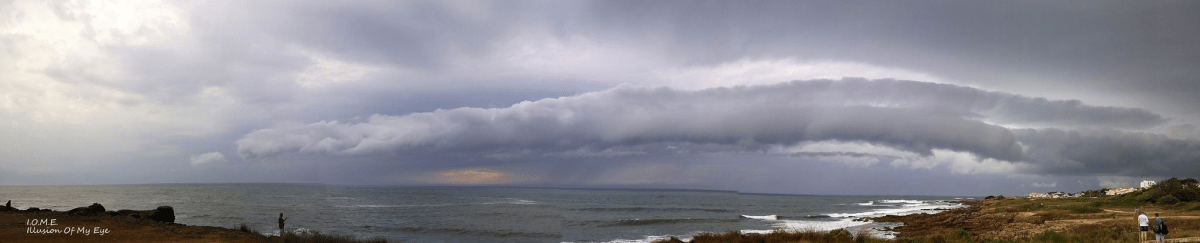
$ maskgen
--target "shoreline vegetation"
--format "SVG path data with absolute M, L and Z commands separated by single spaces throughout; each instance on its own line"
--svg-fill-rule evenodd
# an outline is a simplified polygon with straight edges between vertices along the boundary
M 898 233 L 896 239 L 881 239 L 872 237 L 870 232 L 852 232 L 842 229 L 825 232 L 806 230 L 785 231 L 779 230 L 765 234 L 741 233 L 734 231 L 723 233 L 700 233 L 685 241 L 675 238 L 658 240 L 653 243 L 766 242 L 819 242 L 823 243 L 842 242 L 900 242 L 907 243 L 930 242 L 944 243 L 991 242 L 1137 242 L 1138 236 L 1135 208 L 1152 218 L 1158 212 L 1170 227 L 1170 233 L 1166 238 L 1166 242 L 1200 242 L 1200 184 L 1194 179 L 1181 179 L 1172 178 L 1145 189 L 1120 195 L 1108 196 L 1104 194 L 1105 189 L 1084 192 L 1086 197 L 1074 198 L 1038 199 L 1019 197 L 989 196 L 984 200 L 961 201 L 966 207 L 951 209 L 932 214 L 923 213 L 900 216 L 889 215 L 869 219 L 878 222 L 898 222 L 903 224 L 890 230 Z M 1155 238 L 1151 231 L 1147 238 Z
M 244 223 L 231 228 L 186 225 L 174 223 L 173 207 L 165 206 L 152 210 L 129 210 L 107 211 L 100 203 L 65 211 L 55 211 L 33 207 L 22 210 L 11 207 L 11 201 L 5 205 L 0 205 L 0 242 L 197 242 L 290 243 L 386 243 L 387 239 L 381 238 L 360 239 L 352 236 L 328 234 L 312 231 L 285 234 L 281 236 L 275 235 L 265 235 L 253 229 Z

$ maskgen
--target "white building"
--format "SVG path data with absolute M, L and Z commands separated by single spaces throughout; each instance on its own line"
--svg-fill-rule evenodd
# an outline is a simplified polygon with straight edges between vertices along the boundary
M 1142 190 L 1139 188 L 1111 188 L 1106 191 L 1106 195 L 1112 196 L 1125 194 L 1139 190 Z
M 1029 193 L 1029 198 L 1075 198 L 1080 197 L 1083 195 L 1079 193 L 1052 192 L 1044 193 L 1035 193 Z
M 1143 180 L 1140 184 L 1140 188 L 1148 188 L 1152 186 L 1156 185 L 1156 183 L 1155 181 L 1147 180 Z

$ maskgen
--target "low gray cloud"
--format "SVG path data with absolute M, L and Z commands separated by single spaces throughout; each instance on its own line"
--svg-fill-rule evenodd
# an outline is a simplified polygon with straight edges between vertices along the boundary
M 203 154 L 192 156 L 190 160 L 193 166 L 209 164 L 216 163 L 221 163 L 228 162 L 223 153 L 217 152 L 210 152 Z
M 1030 160 L 1042 165 L 1038 173 L 1065 175 L 1101 175 L 1185 177 L 1200 171 L 1200 165 L 1193 163 L 1200 160 L 1200 141 L 1173 139 L 1164 135 L 1140 132 L 1125 132 L 1108 129 L 1065 130 L 1050 128 L 1048 129 L 1016 129 L 1012 131 L 1019 140 L 1027 145 L 1026 153 Z
M 1140 109 L 1091 106 L 1075 101 L 1057 101 L 986 91 L 960 86 L 909 81 L 848 79 L 799 81 L 770 85 L 715 88 L 696 91 L 626 86 L 574 96 L 522 102 L 508 107 L 487 109 L 466 107 L 396 116 L 374 115 L 364 122 L 352 123 L 328 121 L 255 130 L 237 141 L 239 155 L 247 160 L 285 154 L 299 153 L 353 156 L 402 153 L 418 151 L 512 160 L 532 157 L 625 156 L 664 152 L 661 147 L 681 147 L 693 152 L 763 152 L 774 146 L 790 146 L 802 142 L 823 141 L 864 142 L 931 157 L 936 149 L 970 153 L 978 157 L 1027 165 L 1022 172 L 1060 174 L 1144 174 L 1200 157 L 1194 152 L 1197 141 L 1172 140 L 1164 136 L 1090 127 L 1149 127 L 1164 123 L 1162 116 Z M 1055 128 L 1011 129 L 988 123 L 984 120 L 1040 124 L 1061 124 L 1079 127 L 1080 131 Z M 1069 111 L 1012 116 L 1010 109 Z

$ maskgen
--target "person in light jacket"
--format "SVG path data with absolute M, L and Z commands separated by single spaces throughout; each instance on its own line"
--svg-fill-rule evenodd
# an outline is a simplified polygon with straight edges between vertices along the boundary
M 1138 220 L 1140 236 L 1139 238 L 1139 242 L 1145 242 L 1147 237 L 1146 238 L 1147 233 L 1149 230 L 1149 220 L 1144 211 L 1139 213 Z M 282 225 L 282 220 L 281 222 L 281 227 Z

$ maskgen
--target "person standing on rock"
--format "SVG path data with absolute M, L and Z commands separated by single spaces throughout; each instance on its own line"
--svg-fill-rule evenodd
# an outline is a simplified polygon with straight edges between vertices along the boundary
M 1147 233 L 1149 230 L 1149 220 L 1144 211 L 1139 214 L 1138 218 L 1139 228 L 1140 233 L 1139 242 L 1145 242 L 1147 237 Z M 282 225 L 282 220 L 281 222 L 281 227 Z
M 284 233 L 286 233 L 289 231 L 283 231 L 283 221 L 287 221 L 289 219 L 287 218 L 283 218 L 283 213 L 280 213 L 280 237 L 283 237 Z M 1142 236 L 1145 236 L 1145 232 L 1142 232 Z

